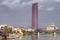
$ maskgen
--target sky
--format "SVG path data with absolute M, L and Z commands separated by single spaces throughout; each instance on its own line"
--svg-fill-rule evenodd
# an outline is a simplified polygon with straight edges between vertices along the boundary
M 38 24 L 39 28 L 45 28 L 46 26 L 52 24 L 50 23 L 54 23 L 56 26 L 56 27 L 60 28 L 60 0 L 0 0 L 0 24 L 6 24 L 16 27 L 20 26 L 18 27 L 22 26 L 20 27 L 31 27 L 32 21 L 32 3 L 34 3 L 38 2 L 38 16 L 39 20 L 38 18 Z

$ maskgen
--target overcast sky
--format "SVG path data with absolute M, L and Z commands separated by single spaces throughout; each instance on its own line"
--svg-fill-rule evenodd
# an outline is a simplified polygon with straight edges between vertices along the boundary
M 39 28 L 45 28 L 45 27 L 53 22 L 59 29 L 60 27 L 60 0 L 0 0 L 0 24 L 6 24 L 14 26 L 19 26 L 26 27 L 31 26 L 32 21 L 31 23 L 31 21 L 32 17 L 31 19 L 32 11 L 32 3 L 38 2 L 39 7 L 37 8 L 39 9 L 38 13 L 39 17 L 38 15 L 39 18 L 38 23 L 39 21 L 39 26 L 38 24 Z

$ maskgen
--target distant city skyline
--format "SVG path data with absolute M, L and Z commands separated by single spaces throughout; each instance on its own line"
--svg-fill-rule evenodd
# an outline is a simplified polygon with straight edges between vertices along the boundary
M 24 27 L 33 26 L 31 25 L 32 21 L 32 3 L 38 2 L 39 5 L 38 10 L 39 8 L 38 14 L 38 18 L 39 16 L 38 21 L 39 26 L 38 24 L 39 28 L 44 28 L 48 25 L 49 25 L 53 22 L 59 29 L 60 27 L 60 0 L 0 0 L 0 24 L 6 24 L 14 26 L 20 26 Z

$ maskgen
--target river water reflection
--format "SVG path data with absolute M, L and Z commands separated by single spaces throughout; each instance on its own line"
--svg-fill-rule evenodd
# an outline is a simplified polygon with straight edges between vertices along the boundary
M 54 36 L 50 34 L 41 35 L 37 36 L 39 35 L 33 35 L 33 34 L 29 36 L 22 36 L 18 39 L 7 39 L 10 40 L 60 40 L 60 35 L 56 35 L 56 37 L 54 37 Z

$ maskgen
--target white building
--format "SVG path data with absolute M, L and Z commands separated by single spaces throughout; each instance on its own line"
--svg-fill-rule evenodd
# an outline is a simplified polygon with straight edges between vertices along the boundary
M 31 32 L 34 32 L 35 30 L 36 29 L 28 28 L 23 28 L 23 30 Z
M 5 25 L 4 27 L 4 25 L 0 25 L 0 30 L 4 30 Z
M 55 23 L 52 24 L 47 26 L 45 30 L 48 31 L 52 31 L 57 29 L 57 27 L 53 24 Z
M 8 26 L 7 24 L 2 24 L 4 25 L 0 25 L 0 30 L 4 30 L 7 25 L 7 28 L 12 28 L 12 26 Z

